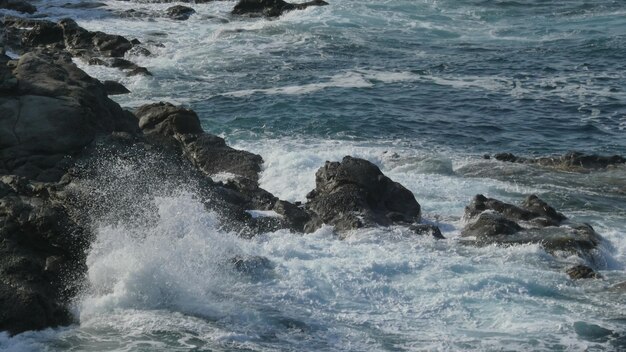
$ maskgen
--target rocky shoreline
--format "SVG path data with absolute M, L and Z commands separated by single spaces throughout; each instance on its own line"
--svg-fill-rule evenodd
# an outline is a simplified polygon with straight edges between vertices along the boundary
M 421 223 L 421 206 L 410 191 L 383 174 L 377 166 L 366 160 L 346 156 L 341 162 L 327 162 L 316 172 L 316 187 L 307 196 L 305 205 L 281 200 L 258 185 L 264 159 L 259 155 L 229 147 L 222 138 L 203 131 L 197 114 L 192 110 L 165 102 L 156 102 L 128 112 L 107 96 L 128 91 L 116 82 L 101 82 L 82 71 L 71 60 L 77 57 L 92 64 L 116 67 L 131 75 L 151 75 L 148 70 L 128 60 L 129 55 L 152 55 L 138 40 L 83 29 L 71 18 L 56 22 L 7 16 L 1 25 L 7 36 L 0 58 L 0 195 L 0 278 L 0 330 L 16 334 L 24 331 L 70 324 L 74 321 L 67 304 L 85 286 L 86 256 L 94 237 L 93 220 L 117 207 L 124 195 L 112 195 L 97 182 L 98 166 L 103 158 L 124 159 L 139 169 L 149 163 L 154 165 L 146 169 L 155 180 L 177 179 L 194 185 L 206 207 L 220 215 L 226 229 L 248 238 L 264 232 L 288 229 L 296 235 L 314 232 L 324 225 L 332 225 L 340 239 L 350 235 L 353 230 L 366 227 L 401 225 L 409 227 L 415 234 L 445 239 L 437 226 Z M 466 209 L 461 242 L 470 245 L 509 245 L 538 243 L 551 253 L 566 252 L 577 255 L 590 266 L 571 267 L 566 272 L 573 278 L 599 278 L 592 268 L 594 251 L 604 240 L 590 225 L 571 221 L 538 197 L 531 195 L 519 206 L 477 195 Z M 526 159 L 506 154 L 495 155 L 496 160 L 529 163 L 564 169 L 588 172 L 626 162 L 621 156 L 605 157 L 574 153 L 556 158 Z M 242 0 L 234 7 L 233 14 L 276 17 L 286 11 L 328 4 L 322 1 L 294 5 L 278 0 Z M 0 7 L 34 13 L 22 1 L 0 1 Z M 245 258 L 232 258 L 236 266 L 246 268 L 257 264 L 268 265 L 262 258 L 253 258 L 249 264 Z M 194 13 L 179 7 L 167 10 L 170 17 L 182 20 Z M 274 211 L 278 216 L 254 217 L 251 211 Z M 222 172 L 233 176 L 227 181 L 217 182 L 211 177 Z M 6 48 L 20 54 L 17 60 L 5 55 Z M 124 182 L 133 183 L 137 175 L 130 175 Z M 147 186 L 138 182 L 137 189 Z

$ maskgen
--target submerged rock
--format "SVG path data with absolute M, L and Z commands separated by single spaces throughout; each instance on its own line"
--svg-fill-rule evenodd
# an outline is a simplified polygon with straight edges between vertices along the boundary
M 231 12 L 236 15 L 266 16 L 267 17 L 277 17 L 288 11 L 304 9 L 311 6 L 324 6 L 329 4 L 322 0 L 315 0 L 298 4 L 289 3 L 282 0 L 240 0 Z
M 306 226 L 306 231 L 312 231 L 324 224 L 332 225 L 340 232 L 369 226 L 380 225 L 386 226 L 397 223 L 406 224 L 411 224 L 420 220 L 421 211 L 420 206 L 411 192 L 398 183 L 393 181 L 384 175 L 377 166 L 366 160 L 345 156 L 341 162 L 326 162 L 325 166 L 319 169 L 316 174 L 316 188 L 307 195 L 306 209 L 313 214 L 313 218 Z
M 445 238 L 438 227 L 434 225 L 424 224 L 414 224 L 409 227 L 409 231 L 410 230 L 416 234 L 421 236 L 428 235 L 433 237 L 437 239 L 445 239 Z
M 166 15 L 170 18 L 176 20 L 187 20 L 193 14 L 197 12 L 192 8 L 185 6 L 179 5 L 177 5 L 166 9 Z
M 494 155 L 495 159 L 500 161 L 527 164 L 535 164 L 560 170 L 567 171 L 582 172 L 592 170 L 596 170 L 605 169 L 626 163 L 626 158 L 618 155 L 608 156 L 603 156 L 592 154 L 587 154 L 579 152 L 570 152 L 564 155 L 553 157 L 529 158 L 519 157 L 509 153 L 501 153 Z
M 592 278 L 597 279 L 603 277 L 597 273 L 591 268 L 587 266 L 583 265 L 577 265 L 566 270 L 566 272 L 570 278 L 575 280 L 578 279 L 587 279 Z

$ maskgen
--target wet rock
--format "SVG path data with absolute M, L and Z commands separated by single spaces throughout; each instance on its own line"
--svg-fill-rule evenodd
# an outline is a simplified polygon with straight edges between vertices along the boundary
M 626 163 L 626 158 L 618 155 L 608 156 L 603 156 L 592 154 L 587 154 L 579 152 L 570 152 L 564 155 L 552 157 L 530 158 L 519 157 L 509 153 L 501 153 L 494 156 L 495 159 L 500 161 L 529 164 L 535 164 L 560 170 L 575 172 L 583 172 L 593 170 L 600 170 L 605 169 Z
M 574 280 L 581 279 L 591 279 L 589 278 L 598 279 L 603 277 L 594 271 L 593 269 L 587 266 L 583 265 L 577 265 L 567 269 L 566 272 L 570 278 Z
M 132 43 L 127 39 L 119 35 L 113 35 L 102 32 L 91 32 L 81 27 L 72 19 L 62 19 L 59 23 L 63 31 L 65 41 L 66 49 L 70 50 L 74 55 L 83 56 L 94 56 L 94 52 L 100 55 L 110 57 L 122 57 L 126 52 L 132 48 Z
M 54 45 L 60 48 L 64 48 L 64 40 L 63 31 L 61 27 L 55 23 L 48 21 L 37 21 L 31 29 L 24 33 L 22 37 L 22 45 L 29 48 L 40 46 Z
M 84 273 L 85 252 L 90 236 L 86 229 L 78 225 L 72 218 L 56 195 L 55 186 L 31 182 L 15 176 L 5 176 L 0 179 L 0 244 L 0 331 L 8 331 L 12 334 L 72 323 L 72 317 L 67 306 L 69 297 L 75 294 L 81 281 L 75 279 Z
M 491 210 L 503 215 L 507 219 L 513 221 L 533 221 L 535 224 L 543 226 L 556 226 L 567 218 L 535 195 L 531 195 L 526 198 L 521 206 L 512 205 L 492 198 L 488 198 L 480 194 L 475 196 L 470 204 L 465 209 L 465 218 L 469 219 L 473 218 L 487 210 Z
M 105 88 L 99 81 L 90 77 L 72 63 L 71 58 L 60 53 L 52 53 L 41 51 L 27 53 L 21 56 L 13 73 L 18 82 L 17 89 L 10 94 L 0 97 L 0 106 L 3 112 L 0 116 L 0 133 L 1 137 L 0 162 L 9 172 L 33 179 L 45 181 L 54 181 L 59 179 L 67 167 L 67 157 L 75 154 L 92 141 L 96 135 L 119 131 L 136 132 L 136 123 L 133 117 L 108 98 Z
M 152 76 L 152 74 L 147 68 L 143 67 L 135 67 L 126 73 L 126 76 L 129 77 L 140 75 L 147 76 Z
M 102 2 L 97 2 L 81 1 L 83 2 L 71 3 L 67 3 L 61 6 L 61 7 L 71 9 L 93 9 L 107 6 L 108 5 Z
M 167 103 L 158 103 L 140 107 L 135 113 L 139 121 L 140 128 L 148 135 L 166 137 L 179 143 L 184 154 L 196 167 L 208 175 L 214 175 L 222 173 L 232 174 L 250 180 L 256 185 L 258 180 L 258 174 L 261 170 L 262 158 L 258 155 L 245 151 L 237 150 L 227 146 L 224 140 L 217 136 L 206 133 L 201 129 L 199 119 L 193 111 Z
M 176 6 L 171 7 L 166 10 L 166 15 L 170 18 L 176 20 L 187 20 L 193 14 L 197 12 L 192 8 L 185 6 L 180 5 L 176 5 Z
M 479 245 L 497 244 L 506 245 L 529 244 L 533 243 L 542 245 L 547 251 L 554 252 L 562 251 L 587 256 L 589 252 L 597 247 L 603 238 L 589 225 L 563 222 L 566 218 L 540 199 L 533 195 L 526 198 L 521 207 L 505 203 L 498 200 L 487 198 L 481 195 L 477 195 L 466 209 L 465 218 L 468 219 L 468 223 L 461 232 L 462 237 L 474 237 L 473 243 Z
M 424 224 L 414 224 L 409 227 L 409 231 L 410 230 L 416 234 L 422 236 L 431 236 L 437 239 L 445 239 L 445 238 L 438 227 L 434 225 Z
M 276 17 L 288 11 L 304 9 L 311 6 L 321 6 L 328 5 L 328 3 L 322 0 L 316 0 L 298 4 L 288 3 L 282 0 L 240 0 L 231 12 L 236 15 L 264 16 L 269 17 Z
M 26 1 L 18 0 L 0 0 L 0 9 L 6 9 L 15 11 L 23 13 L 32 14 L 36 12 L 37 8 L 31 4 Z
M 130 93 L 130 92 L 125 86 L 120 83 L 115 81 L 105 80 L 103 83 L 105 91 L 106 91 L 107 95 L 115 95 L 126 94 Z
M 242 273 L 247 274 L 253 274 L 261 272 L 268 270 L 273 270 L 274 266 L 270 260 L 265 257 L 259 256 L 236 256 L 230 260 L 236 270 Z
M 471 223 L 463 229 L 462 236 L 473 236 L 481 238 L 486 237 L 493 237 L 499 235 L 509 235 L 514 234 L 522 230 L 522 227 L 515 222 L 506 218 L 506 217 L 501 214 L 493 212 L 484 212 L 479 215 L 477 220 Z
M 367 160 L 345 156 L 341 162 L 326 162 L 325 166 L 319 169 L 316 174 L 316 188 L 307 195 L 308 201 L 305 208 L 314 215 L 312 219 L 305 227 L 307 232 L 313 231 L 323 224 L 333 225 L 340 232 L 374 225 L 409 224 L 419 221 L 421 213 L 420 206 L 411 192 L 398 183 L 383 175 L 379 168 Z

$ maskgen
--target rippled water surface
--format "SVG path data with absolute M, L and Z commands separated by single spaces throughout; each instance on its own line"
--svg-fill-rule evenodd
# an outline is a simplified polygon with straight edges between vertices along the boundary
M 74 16 L 83 27 L 140 39 L 155 55 L 129 58 L 150 69 L 154 77 L 126 77 L 118 70 L 77 63 L 95 78 L 120 80 L 133 94 L 114 98 L 129 109 L 158 99 L 187 105 L 197 111 L 206 130 L 224 136 L 231 145 L 263 155 L 265 162 L 260 185 L 285 200 L 302 200 L 314 186 L 314 172 L 326 161 L 352 155 L 373 161 L 388 175 L 411 190 L 422 206 L 426 222 L 439 224 L 447 240 L 411 237 L 406 228 L 360 230 L 342 242 L 327 227 L 305 237 L 278 231 L 246 241 L 220 229 L 220 218 L 204 209 L 192 186 L 170 179 L 171 189 L 153 191 L 148 197 L 158 213 L 148 227 L 144 221 L 102 221 L 88 261 L 90 287 L 74 304 L 80 324 L 65 328 L 0 338 L 0 348 L 18 351 L 195 351 L 214 350 L 293 351 L 466 350 L 618 351 L 626 349 L 626 297 L 610 287 L 626 280 L 626 169 L 622 167 L 594 173 L 576 174 L 480 159 L 482 154 L 506 151 L 526 155 L 544 155 L 572 150 L 626 155 L 626 5 L 623 1 L 353 0 L 329 0 L 331 5 L 294 12 L 275 20 L 230 17 L 233 0 L 193 5 L 198 13 L 183 23 L 162 18 L 121 18 L 116 13 L 131 9 L 157 14 L 172 5 L 108 0 L 106 9 L 70 10 L 54 7 L 66 1 L 39 2 L 52 17 Z M 588 222 L 606 239 L 592 262 L 605 279 L 571 282 L 563 271 L 567 266 L 583 262 L 581 258 L 549 254 L 537 245 L 473 248 L 458 242 L 464 207 L 477 192 L 513 203 L 535 192 L 575 221 Z M 134 193 L 148 179 L 132 184 L 116 184 L 114 180 L 130 170 L 121 161 L 104 160 L 100 180 L 113 192 Z M 255 272 L 241 274 L 226 263 L 235 255 L 267 256 L 272 265 Z

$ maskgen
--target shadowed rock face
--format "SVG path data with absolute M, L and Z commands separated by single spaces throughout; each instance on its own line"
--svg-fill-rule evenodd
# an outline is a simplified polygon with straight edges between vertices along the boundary
M 324 6 L 329 4 L 322 0 L 316 0 L 298 4 L 289 3 L 282 0 L 240 0 L 231 13 L 238 15 L 264 16 L 269 17 L 277 17 L 288 11 L 304 9 L 310 6 Z
M 64 304 L 74 295 L 80 284 L 80 278 L 84 270 L 85 250 L 88 244 L 89 235 L 86 230 L 77 224 L 67 212 L 54 186 L 47 184 L 34 183 L 15 176 L 2 176 L 0 180 L 0 256 L 0 331 L 7 330 L 11 333 L 17 333 L 28 330 L 69 324 L 72 319 Z
M 323 223 L 334 226 L 339 232 L 368 226 L 381 225 L 386 226 L 397 223 L 411 224 L 420 220 L 421 211 L 420 206 L 411 192 L 398 183 L 383 175 L 379 168 L 367 160 L 359 159 L 347 156 L 340 162 L 327 162 L 325 166 L 319 169 L 316 174 L 316 188 L 307 195 L 308 201 L 305 208 L 315 215 L 312 221 L 307 224 L 306 231 L 313 231 Z
M 626 158 L 617 155 L 611 156 L 603 156 L 592 154 L 586 154 L 578 152 L 571 152 L 564 155 L 553 157 L 531 158 L 518 157 L 510 153 L 501 153 L 494 155 L 495 159 L 500 161 L 518 163 L 539 165 L 565 171 L 582 172 L 593 170 L 600 170 L 626 163 Z
M 189 7 L 184 6 L 180 5 L 176 5 L 167 9 L 166 12 L 167 17 L 168 17 L 175 20 L 185 20 L 189 19 L 190 16 L 196 12 L 195 10 Z

